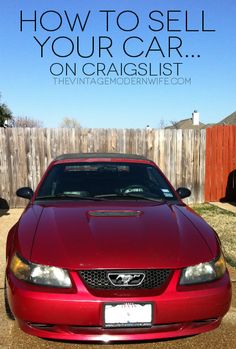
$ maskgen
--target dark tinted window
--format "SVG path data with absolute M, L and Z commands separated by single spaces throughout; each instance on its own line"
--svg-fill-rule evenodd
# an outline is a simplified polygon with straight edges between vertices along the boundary
M 87 196 L 91 197 L 99 195 L 116 194 L 136 194 L 134 193 L 150 195 L 160 198 L 176 199 L 175 195 L 162 175 L 155 167 L 151 165 L 132 163 L 100 163 L 74 163 L 58 164 L 53 167 L 44 181 L 38 193 L 38 198 L 41 196 L 52 196 L 64 194 L 69 194 L 81 196 Z

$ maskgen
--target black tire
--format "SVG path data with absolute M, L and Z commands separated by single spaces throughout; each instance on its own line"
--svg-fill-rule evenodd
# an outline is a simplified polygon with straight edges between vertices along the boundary
M 6 314 L 8 318 L 8 319 L 13 320 L 15 320 L 15 318 L 10 308 L 10 306 L 8 300 L 7 294 L 6 283 L 6 278 L 5 276 L 4 292 L 4 298 L 5 308 Z

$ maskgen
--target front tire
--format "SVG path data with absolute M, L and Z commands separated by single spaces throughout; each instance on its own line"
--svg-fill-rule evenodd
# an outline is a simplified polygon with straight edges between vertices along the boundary
M 4 291 L 4 298 L 5 308 L 6 314 L 8 318 L 8 319 L 13 320 L 15 320 L 15 318 L 10 308 L 10 307 L 7 295 L 6 281 L 6 277 L 5 276 Z

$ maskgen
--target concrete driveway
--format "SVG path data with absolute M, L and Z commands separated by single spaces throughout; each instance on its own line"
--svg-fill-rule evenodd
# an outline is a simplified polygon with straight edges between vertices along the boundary
M 35 349 L 39 348 L 52 349 L 76 348 L 87 349 L 99 349 L 103 348 L 110 349 L 163 349 L 207 349 L 231 349 L 236 348 L 236 270 L 231 268 L 230 269 L 231 276 L 233 283 L 233 298 L 231 308 L 229 312 L 224 318 L 221 326 L 216 330 L 193 337 L 180 339 L 134 344 L 105 344 L 85 344 L 62 342 L 49 341 L 27 335 L 20 331 L 14 321 L 8 320 L 5 314 L 4 305 L 4 278 L 5 256 L 5 244 L 7 233 L 10 228 L 17 220 L 22 210 L 14 209 L 4 214 L 0 210 L 0 317 L 0 349 Z

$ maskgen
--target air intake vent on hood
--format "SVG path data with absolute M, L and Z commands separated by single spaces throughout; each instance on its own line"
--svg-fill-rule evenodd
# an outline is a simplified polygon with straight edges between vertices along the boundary
M 88 212 L 89 216 L 98 217 L 137 217 L 141 215 L 142 213 L 141 211 L 125 210 L 98 210 L 94 211 L 90 211 Z

